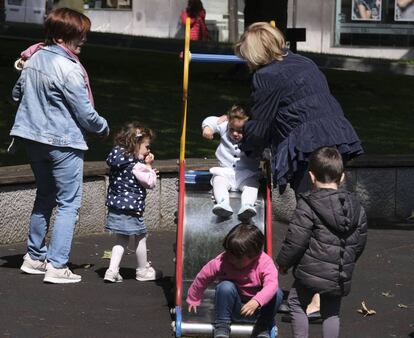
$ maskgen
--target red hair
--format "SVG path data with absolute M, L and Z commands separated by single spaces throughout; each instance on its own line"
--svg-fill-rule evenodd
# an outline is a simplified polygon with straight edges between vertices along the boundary
M 57 8 L 50 12 L 45 21 L 44 25 L 46 40 L 46 44 L 53 44 L 56 40 L 61 39 L 65 42 L 69 42 L 78 39 L 83 39 L 90 30 L 91 26 L 91 22 L 89 18 L 83 14 L 74 10 L 67 8 Z

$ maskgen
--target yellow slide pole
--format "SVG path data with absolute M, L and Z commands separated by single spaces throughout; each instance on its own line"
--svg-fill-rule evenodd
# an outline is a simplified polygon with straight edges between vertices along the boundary
M 180 162 L 185 160 L 185 154 L 186 132 L 187 117 L 188 95 L 188 84 L 189 72 L 190 52 L 189 47 L 190 49 L 190 19 L 188 16 L 186 20 L 185 37 L 184 63 L 183 86 L 183 94 L 182 101 L 183 105 L 182 126 L 182 132 L 180 142 L 180 156 L 179 158 Z
M 182 306 L 182 283 L 183 261 L 183 236 L 184 230 L 185 182 L 185 154 L 186 134 L 187 116 L 188 94 L 189 65 L 190 59 L 190 53 L 189 49 L 190 45 L 190 18 L 186 18 L 185 39 L 184 62 L 183 87 L 183 94 L 182 101 L 183 105 L 182 128 L 182 132 L 180 142 L 179 173 L 178 211 L 177 220 L 176 258 L 176 314 L 180 313 Z M 182 325 L 178 322 L 181 320 L 177 320 L 177 325 Z

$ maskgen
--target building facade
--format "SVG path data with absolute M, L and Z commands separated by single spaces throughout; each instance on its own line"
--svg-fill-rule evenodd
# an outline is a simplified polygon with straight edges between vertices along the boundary
M 298 50 L 302 51 L 360 57 L 392 59 L 414 59 L 414 0 L 288 0 L 288 28 L 306 28 L 306 42 L 298 42 Z M 183 27 L 179 19 L 180 13 L 187 6 L 187 0 L 84 0 L 84 12 L 91 18 L 93 31 L 152 37 L 183 38 Z M 41 0 L 5 0 L 6 21 L 31 22 L 41 23 L 49 6 L 61 3 L 67 6 L 79 6 L 79 0 L 63 0 L 59 1 Z M 203 0 L 206 11 L 206 22 L 214 41 L 228 41 L 228 2 L 223 0 Z M 239 35 L 243 30 L 243 18 L 244 0 L 238 0 L 238 25 Z

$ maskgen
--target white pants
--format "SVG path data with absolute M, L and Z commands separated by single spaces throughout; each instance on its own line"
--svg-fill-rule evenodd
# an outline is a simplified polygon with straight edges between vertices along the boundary
M 250 177 L 243 181 L 236 189 L 242 191 L 241 198 L 241 205 L 243 206 L 247 204 L 254 205 L 256 201 L 258 195 L 258 191 L 259 183 L 257 177 Z M 212 181 L 213 191 L 214 197 L 217 203 L 224 201 L 229 203 L 229 190 L 232 190 L 233 188 L 229 178 L 222 176 L 213 176 Z

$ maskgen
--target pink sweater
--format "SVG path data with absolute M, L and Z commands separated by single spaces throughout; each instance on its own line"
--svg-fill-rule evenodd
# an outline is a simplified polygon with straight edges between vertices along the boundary
M 223 252 L 206 264 L 197 275 L 188 291 L 187 298 L 187 303 L 194 306 L 199 306 L 203 297 L 204 292 L 208 285 L 216 279 L 220 281 L 226 280 L 231 281 L 235 284 L 243 301 L 254 299 L 262 306 L 268 303 L 276 293 L 278 286 L 278 272 L 272 259 L 266 253 L 262 252 L 258 259 L 245 268 L 238 270 L 226 260 L 226 253 Z
M 151 189 L 155 187 L 156 183 L 157 176 L 156 172 L 152 169 L 148 168 L 145 164 L 139 162 L 137 163 L 136 163 L 132 170 L 132 173 L 144 188 Z

